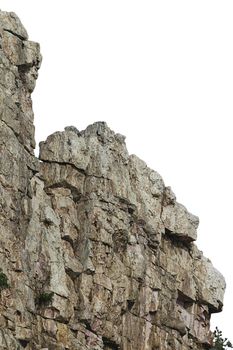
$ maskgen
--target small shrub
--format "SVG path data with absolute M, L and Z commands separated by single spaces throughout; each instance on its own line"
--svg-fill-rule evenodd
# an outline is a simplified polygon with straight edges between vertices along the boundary
M 54 293 L 54 292 L 44 292 L 40 294 L 36 299 L 36 304 L 40 306 L 45 305 L 47 305 L 52 302 L 53 297 Z
M 226 350 L 233 347 L 232 343 L 226 338 L 223 338 L 222 335 L 222 331 L 221 331 L 216 327 L 215 331 L 214 332 L 214 348 L 213 346 L 212 350 Z
M 0 273 L 0 290 L 1 290 L 5 289 L 9 287 L 8 283 L 8 279 L 5 273 L 1 272 Z

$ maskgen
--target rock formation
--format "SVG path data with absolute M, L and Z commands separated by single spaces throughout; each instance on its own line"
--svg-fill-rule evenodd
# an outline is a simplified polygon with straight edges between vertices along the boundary
M 225 284 L 223 277 L 195 246 L 198 218 L 188 212 L 184 206 L 178 203 L 170 187 L 166 187 L 160 175 L 135 156 L 128 154 L 123 135 L 113 133 L 104 122 L 97 122 L 81 132 L 74 127 L 68 127 L 62 132 L 56 132 L 41 143 L 39 161 L 34 155 L 35 143 L 31 97 L 41 60 L 38 44 L 30 41 L 24 28 L 14 13 L 0 12 L 0 238 L 0 349 L 21 350 L 66 350 L 84 349 L 95 350 L 171 350 L 208 349 L 211 343 L 211 334 L 209 327 L 211 313 L 221 311 Z

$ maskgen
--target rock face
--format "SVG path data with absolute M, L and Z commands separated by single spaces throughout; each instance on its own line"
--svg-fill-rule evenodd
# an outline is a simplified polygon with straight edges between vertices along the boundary
M 225 286 L 223 277 L 202 254 L 195 245 L 198 218 L 188 212 L 184 206 L 178 203 L 170 187 L 166 187 L 160 175 L 135 156 L 128 154 L 123 136 L 112 132 L 104 122 L 98 122 L 80 132 L 74 127 L 68 127 L 62 132 L 56 132 L 40 145 L 40 162 L 34 155 L 33 150 L 35 146 L 31 97 L 41 60 L 38 44 L 29 41 L 25 30 L 16 15 L 0 11 L 0 244 L 0 349 L 88 350 L 171 350 L 208 349 L 212 343 L 209 325 L 211 313 L 221 311 Z

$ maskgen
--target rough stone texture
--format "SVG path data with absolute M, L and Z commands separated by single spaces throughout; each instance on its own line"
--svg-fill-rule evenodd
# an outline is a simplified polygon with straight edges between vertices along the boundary
M 74 127 L 68 127 L 62 132 L 56 132 L 40 145 L 40 161 L 34 157 L 34 136 L 33 115 L 30 95 L 34 88 L 41 59 L 38 44 L 28 41 L 28 36 L 16 15 L 12 13 L 0 12 L 0 242 L 0 265 L 8 280 L 9 288 L 0 287 L 0 349 L 22 350 L 66 350 L 84 349 L 95 350 L 174 350 L 205 349 L 210 347 L 211 339 L 209 324 L 211 313 L 221 311 L 225 286 L 223 277 L 202 254 L 195 245 L 198 218 L 188 212 L 184 206 L 178 203 L 170 187 L 165 187 L 163 180 L 157 172 L 148 168 L 144 162 L 133 155 L 128 155 L 123 136 L 113 132 L 101 121 L 80 132 Z M 53 293 L 47 301 L 41 301 L 44 294 Z

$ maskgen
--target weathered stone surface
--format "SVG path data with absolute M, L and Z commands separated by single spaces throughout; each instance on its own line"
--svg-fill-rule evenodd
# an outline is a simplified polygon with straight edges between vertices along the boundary
M 26 40 L 28 39 L 28 35 L 25 28 L 23 26 L 16 14 L 13 12 L 8 12 L 0 11 L 0 24 L 2 29 L 11 33 L 15 35 L 24 40 Z
M 38 44 L 28 41 L 27 34 L 16 15 L 0 11 L 0 238 L 0 265 L 8 280 L 8 285 L 0 286 L 0 349 L 54 350 L 75 349 L 104 350 L 199 350 L 209 348 L 212 340 L 209 325 L 211 313 L 221 311 L 225 286 L 224 278 L 202 254 L 195 245 L 198 223 L 198 218 L 187 211 L 185 207 L 178 203 L 170 187 L 166 187 L 161 176 L 136 156 L 128 154 L 123 136 L 115 133 L 103 122 L 96 123 L 79 132 L 75 127 L 68 127 L 62 132 L 56 132 L 40 145 L 40 161 L 33 155 L 34 141 L 33 114 L 30 95 L 34 88 L 41 59 Z

